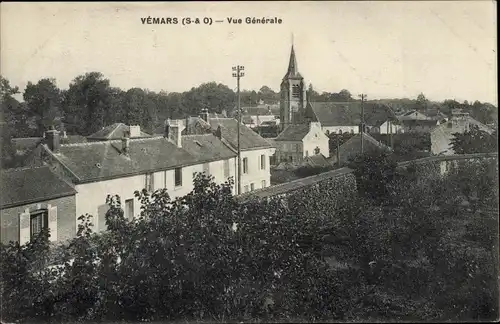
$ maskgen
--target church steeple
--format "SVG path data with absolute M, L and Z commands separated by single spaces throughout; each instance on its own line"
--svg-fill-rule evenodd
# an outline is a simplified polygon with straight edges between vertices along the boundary
M 298 67 L 295 53 L 293 44 L 292 44 L 289 62 L 288 69 L 286 74 L 283 79 L 294 78 L 302 78 L 302 77 L 298 71 Z
M 296 56 L 294 48 L 293 39 L 292 44 L 287 71 L 281 83 L 280 92 L 280 124 L 282 129 L 286 128 L 287 125 L 302 123 L 304 119 L 304 110 L 306 106 L 306 88 L 304 79 L 298 71 L 298 68 Z

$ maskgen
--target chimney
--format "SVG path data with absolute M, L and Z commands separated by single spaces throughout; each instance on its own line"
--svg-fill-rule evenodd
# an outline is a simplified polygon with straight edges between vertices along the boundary
M 190 131 L 189 122 L 190 118 L 188 115 L 185 120 L 185 130 L 186 130 L 185 134 L 187 135 L 191 135 Z
M 44 136 L 46 140 L 46 142 L 50 150 L 54 152 L 58 152 L 59 151 L 60 143 L 60 136 L 59 131 L 55 130 L 53 126 L 51 126 L 51 128 L 47 131 L 46 131 Z
M 182 138 L 181 134 L 182 130 L 181 126 L 179 124 L 179 120 L 173 120 L 167 119 L 165 125 L 165 132 L 164 137 L 171 141 L 178 147 L 182 147 Z
M 129 153 L 130 147 L 130 140 L 129 133 L 126 132 L 123 138 L 122 139 L 122 153 L 126 155 L 130 154 Z
M 141 132 L 140 130 L 140 126 L 138 125 L 131 125 L 130 127 L 129 125 L 130 137 L 133 138 L 140 137 Z
M 204 108 L 201 111 L 200 117 L 206 122 L 208 123 L 209 121 L 209 116 L 208 109 Z
M 222 139 L 222 132 L 221 127 L 219 124 L 215 132 L 215 136 L 220 139 Z

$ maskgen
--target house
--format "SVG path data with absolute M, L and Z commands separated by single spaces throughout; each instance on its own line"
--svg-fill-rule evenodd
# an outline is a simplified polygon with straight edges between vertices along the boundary
M 485 125 L 466 114 L 460 112 L 453 114 L 449 120 L 441 124 L 430 131 L 431 143 L 431 152 L 436 155 L 451 155 L 455 153 L 450 145 L 455 133 L 464 133 L 470 130 L 470 126 L 473 125 L 477 126 L 481 130 L 491 134 L 495 131 L 490 127 Z
M 435 119 L 403 119 L 402 121 L 401 119 L 401 124 L 404 130 L 404 132 L 422 132 L 427 133 L 434 129 L 436 127 L 440 125 L 440 121 Z
M 329 156 L 329 138 L 324 132 L 319 122 L 311 122 L 307 124 L 290 124 L 273 140 L 276 144 L 276 158 L 277 162 L 285 162 L 300 163 L 309 156 L 323 154 L 327 159 Z
M 105 229 L 105 215 L 108 209 L 105 198 L 109 195 L 119 195 L 126 218 L 131 219 L 140 215 L 140 204 L 133 191 L 145 189 L 150 192 L 159 189 L 167 189 L 172 200 L 193 191 L 193 175 L 198 172 L 207 172 L 215 176 L 216 181 L 220 183 L 235 175 L 236 153 L 212 132 L 195 136 L 181 136 L 183 123 L 167 120 L 165 127 L 165 133 L 161 136 L 139 136 L 135 138 L 128 137 L 128 133 L 124 131 L 124 137 L 120 139 L 96 140 L 85 143 L 67 144 L 60 144 L 59 132 L 53 130 L 46 132 L 46 144 L 41 145 L 41 154 L 37 157 L 49 166 L 63 179 L 73 184 L 78 193 L 75 200 L 76 204 L 75 225 L 77 216 L 89 214 L 94 217 L 94 230 L 99 231 Z M 141 134 L 140 130 L 135 134 Z
M 47 166 L 33 168 L 25 168 L 1 170 L 1 181 L 0 210 L 1 220 L 0 241 L 5 244 L 11 241 L 16 241 L 22 244 L 28 243 L 34 235 L 38 234 L 43 228 L 50 228 L 50 241 L 63 241 L 76 235 L 75 213 L 76 209 L 76 191 L 74 187 L 60 178 Z
M 130 139 L 141 138 L 147 138 L 152 136 L 141 131 L 140 126 L 134 125 L 129 126 L 122 123 L 115 123 L 111 125 L 106 127 L 105 127 L 99 131 L 87 137 L 87 141 L 98 141 L 117 140 L 121 139 L 127 135 Z
M 369 104 L 364 113 L 365 117 L 364 119 L 366 126 L 366 132 L 372 133 L 387 134 L 393 134 L 405 132 L 401 124 L 393 110 L 389 106 L 385 105 Z
M 430 117 L 423 113 L 414 109 L 411 110 L 406 112 L 405 112 L 397 116 L 398 119 L 402 121 L 405 120 L 427 120 L 431 119 Z
M 279 107 L 276 105 L 260 105 L 255 107 L 242 107 L 242 122 L 248 127 L 252 128 L 260 126 L 266 122 L 273 122 L 279 125 Z M 237 109 L 234 117 L 237 118 Z
M 361 136 L 363 136 L 363 152 L 371 152 L 379 150 L 387 151 L 391 149 L 382 143 L 377 141 L 373 137 L 366 133 L 361 134 L 357 134 L 352 137 L 340 146 L 332 157 L 332 163 L 343 165 L 347 164 L 351 158 L 361 153 Z
M 275 149 L 271 143 L 249 128 L 240 123 L 240 137 L 241 163 L 241 187 L 243 192 L 247 192 L 256 189 L 270 186 L 270 158 L 275 153 Z M 201 134 L 213 131 L 219 133 L 225 144 L 232 148 L 233 152 L 237 152 L 238 146 L 238 121 L 233 118 L 210 118 L 203 111 L 201 117 L 188 117 L 185 122 L 186 126 L 184 134 Z
M 333 133 L 340 134 L 345 133 L 358 134 L 360 128 L 362 111 L 361 102 L 308 102 L 304 113 L 306 120 L 320 122 L 323 130 L 328 135 Z M 394 112 L 387 106 L 374 103 L 364 103 L 364 114 L 365 132 L 386 133 L 398 133 L 404 131 Z

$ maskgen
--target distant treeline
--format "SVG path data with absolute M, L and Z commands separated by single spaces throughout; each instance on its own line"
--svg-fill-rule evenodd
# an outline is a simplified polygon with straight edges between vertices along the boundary
M 62 91 L 56 84 L 56 80 L 51 78 L 42 79 L 35 83 L 29 82 L 22 94 L 24 102 L 16 101 L 15 94 L 21 94 L 21 90 L 6 79 L 0 76 L 2 119 L 7 125 L 9 133 L 17 137 L 40 136 L 49 127 L 53 125 L 57 128 L 66 130 L 68 134 L 89 135 L 107 125 L 118 122 L 140 125 L 144 131 L 150 132 L 162 123 L 167 118 L 182 118 L 188 115 L 198 115 L 205 107 L 211 112 L 220 113 L 225 110 L 229 115 L 234 111 L 236 104 L 236 89 L 214 82 L 204 83 L 185 92 L 156 92 L 139 88 L 124 90 L 110 85 L 110 81 L 97 71 L 78 76 L 70 83 L 68 89 Z M 454 100 L 446 100 L 442 102 L 429 102 L 422 93 L 415 99 L 387 99 L 373 101 L 390 105 L 394 110 L 427 109 L 439 108 L 444 114 L 455 108 L 465 109 L 476 119 L 486 124 L 494 123 L 498 120 L 496 107 L 490 104 L 477 101 L 471 104 L 467 102 L 460 103 Z M 271 104 L 279 103 L 280 94 L 267 86 L 263 86 L 257 91 L 241 90 L 241 106 L 255 106 L 260 103 Z M 310 101 L 356 101 L 348 90 L 344 89 L 339 92 L 328 92 L 318 93 L 309 84 L 308 95 Z

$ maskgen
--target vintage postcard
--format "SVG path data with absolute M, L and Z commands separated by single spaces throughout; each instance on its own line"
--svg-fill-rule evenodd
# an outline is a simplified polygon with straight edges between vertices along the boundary
M 413 322 L 498 321 L 499 317 L 497 10 L 495 1 L 312 1 L 208 2 L 4 2 L 0 5 L 1 165 L 0 185 L 1 323 L 96 323 L 151 322 L 155 323 L 362 322 Z

